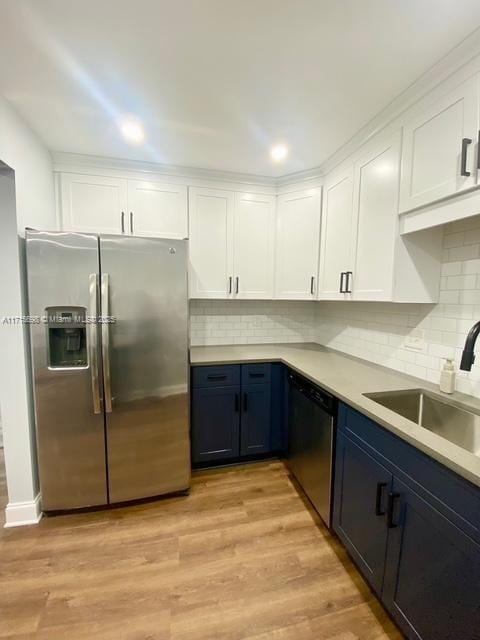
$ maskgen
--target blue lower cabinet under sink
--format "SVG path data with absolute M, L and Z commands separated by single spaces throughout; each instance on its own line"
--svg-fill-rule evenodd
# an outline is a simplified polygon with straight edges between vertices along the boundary
M 345 405 L 341 405 L 337 438 L 333 527 L 363 575 L 407 637 L 412 640 L 480 640 L 480 546 L 477 539 L 480 521 L 480 490 L 361 414 Z M 451 500 L 455 493 L 458 501 Z

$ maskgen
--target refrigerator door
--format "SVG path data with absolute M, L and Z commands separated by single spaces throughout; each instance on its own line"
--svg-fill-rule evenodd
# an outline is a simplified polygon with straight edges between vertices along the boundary
M 187 245 L 185 241 L 130 237 L 100 236 L 102 282 L 102 316 L 111 316 L 114 322 L 102 325 L 105 380 L 108 470 L 110 502 L 114 503 L 188 489 L 190 482 L 190 465 L 188 373 Z
M 89 316 L 97 316 L 99 300 L 98 282 L 99 264 L 98 239 L 95 235 L 55 232 L 26 231 L 26 241 L 29 314 L 39 318 L 39 323 L 31 325 L 31 339 L 39 471 L 43 511 L 63 510 L 105 504 L 107 500 L 104 417 L 103 410 L 98 328 L 97 324 L 88 322 Z

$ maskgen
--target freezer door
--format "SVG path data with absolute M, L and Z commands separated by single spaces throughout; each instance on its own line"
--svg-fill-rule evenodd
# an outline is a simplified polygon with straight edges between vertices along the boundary
M 104 358 L 109 491 L 111 503 L 158 495 L 188 489 L 190 482 L 190 459 L 188 381 L 187 245 L 185 241 L 130 237 L 101 236 L 100 240 L 102 281 L 102 315 L 111 317 L 113 322 L 102 326 Z
M 26 231 L 26 245 L 29 311 L 30 316 L 38 317 L 39 323 L 31 325 L 31 337 L 39 471 L 43 509 L 47 511 L 64 510 L 106 504 L 107 494 L 104 423 L 98 333 L 98 325 L 88 322 L 89 317 L 97 314 L 99 299 L 98 285 L 99 263 L 98 239 L 95 235 L 54 232 Z

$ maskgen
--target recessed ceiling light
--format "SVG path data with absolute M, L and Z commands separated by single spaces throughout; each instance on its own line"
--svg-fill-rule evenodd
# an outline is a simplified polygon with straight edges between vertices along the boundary
M 272 158 L 275 162 L 280 162 L 286 159 L 286 158 L 288 154 L 288 148 L 286 145 L 282 144 L 278 144 L 273 147 L 272 148 L 270 153 Z
M 125 119 L 120 122 L 120 130 L 124 138 L 128 141 L 134 144 L 140 144 L 145 140 L 145 135 L 143 127 L 140 121 L 135 118 L 130 117 Z

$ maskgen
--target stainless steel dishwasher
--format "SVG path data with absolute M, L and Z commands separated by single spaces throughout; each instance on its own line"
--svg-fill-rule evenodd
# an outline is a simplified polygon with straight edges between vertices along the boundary
M 333 480 L 333 461 L 337 406 L 336 398 L 291 371 L 288 375 L 289 385 L 288 453 L 287 457 L 289 468 L 326 525 L 330 528 L 331 518 Z

